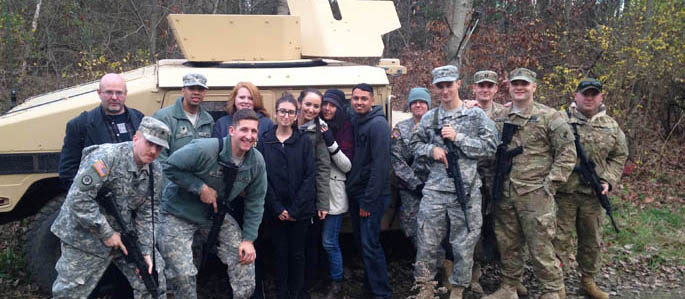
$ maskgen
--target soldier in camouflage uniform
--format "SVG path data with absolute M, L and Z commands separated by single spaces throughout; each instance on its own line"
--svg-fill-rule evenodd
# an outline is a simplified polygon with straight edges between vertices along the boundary
M 391 161 L 395 177 L 398 181 L 398 186 L 401 203 L 400 212 L 400 221 L 401 227 L 405 235 L 416 245 L 416 219 L 421 198 L 421 192 L 429 171 L 427 162 L 421 163 L 418 158 L 415 161 L 413 152 L 409 146 L 410 138 L 422 116 L 430 109 L 431 103 L 430 95 L 427 89 L 421 87 L 417 87 L 410 90 L 408 101 L 408 109 L 412 114 L 412 118 L 398 122 L 392 132 L 391 149 Z
M 426 158 L 431 159 L 429 175 L 424 187 L 418 215 L 417 246 L 417 254 L 414 275 L 416 282 L 422 285 L 419 296 L 431 295 L 433 291 L 430 282 L 436 273 L 441 241 L 448 234 L 454 257 L 453 273 L 449 280 L 451 291 L 450 298 L 462 298 L 463 290 L 470 285 L 474 248 L 479 236 L 482 222 L 481 211 L 480 180 L 476 169 L 479 158 L 491 156 L 495 153 L 498 140 L 495 125 L 480 108 L 466 109 L 458 94 L 460 83 L 457 67 L 448 65 L 433 69 L 433 83 L 440 98 L 441 106 L 426 113 L 419 123 L 411 140 L 411 145 L 417 158 Z M 453 143 L 458 151 L 463 187 L 470 199 L 467 205 L 467 215 L 470 226 L 470 232 L 466 229 L 464 213 L 458 202 L 453 178 L 447 176 L 446 139 Z
M 506 254 L 501 256 L 502 283 L 499 290 L 485 298 L 518 298 L 515 288 L 522 276 L 524 267 L 521 246 L 525 243 L 528 247 L 534 272 L 542 284 L 543 299 L 564 298 L 565 292 L 560 262 L 555 255 L 552 241 L 555 232 L 556 222 L 554 195 L 557 187 L 566 181 L 575 164 L 576 154 L 573 142 L 573 133 L 560 112 L 533 101 L 534 93 L 537 86 L 534 72 L 524 68 L 518 68 L 510 73 L 510 94 L 513 104 L 493 117 L 501 132 L 504 122 L 521 126 L 510 143 L 509 150 L 521 145 L 523 152 L 513 158 L 512 169 L 504 183 L 502 201 L 495 203 L 495 230 L 499 251 Z
M 162 152 L 160 156 L 160 161 L 165 161 L 168 156 L 188 143 L 192 140 L 198 138 L 210 138 L 213 129 L 214 121 L 212 117 L 201 105 L 208 89 L 206 76 L 200 74 L 190 73 L 183 76 L 183 87 L 181 91 L 183 95 L 177 99 L 176 104 L 160 109 L 152 116 L 167 124 L 171 131 L 169 143 L 170 147 Z
M 61 241 L 61 256 L 56 265 L 58 275 L 52 290 L 54 298 L 87 298 L 111 262 L 127 277 L 134 290 L 134 298 L 152 298 L 136 272 L 136 266 L 126 261 L 124 255 L 129 253 L 121 240 L 120 227 L 112 215 L 105 214 L 96 201 L 98 192 L 107 187 L 113 194 L 113 199 L 128 228 L 135 228 L 142 253 L 149 267 L 148 272 L 152 274 L 153 260 L 153 221 L 157 216 L 163 180 L 161 164 L 155 161 L 162 149 L 168 147 L 169 128 L 161 122 L 150 117 L 144 117 L 132 141 L 114 144 L 93 145 L 84 149 L 81 163 L 77 174 L 59 214 L 50 229 Z M 165 265 L 159 253 L 155 251 L 155 264 L 157 272 L 162 273 Z M 159 275 L 159 290 L 164 291 L 166 287 L 164 276 Z M 154 183 L 153 190 L 149 190 L 151 185 L 150 178 Z
M 217 201 L 226 200 L 228 204 L 240 194 L 244 195 L 244 211 L 242 231 L 236 221 L 230 214 L 226 214 L 219 233 L 217 255 L 227 267 L 234 298 L 241 299 L 248 298 L 253 293 L 255 285 L 254 262 L 256 255 L 253 243 L 257 236 L 264 209 L 264 199 L 267 187 L 267 178 L 263 157 L 254 147 L 258 132 L 258 118 L 253 109 L 243 109 L 234 113 L 232 125 L 229 129 L 229 135 L 222 139 L 216 138 L 197 139 L 175 152 L 164 163 L 164 170 L 170 181 L 164 191 L 160 223 L 160 250 L 167 264 L 165 275 L 174 286 L 175 298 L 197 298 L 195 277 L 198 272 L 193 262 L 192 244 L 195 233 L 199 231 L 204 242 L 212 224 L 211 215 L 218 211 Z M 238 170 L 230 194 L 226 194 L 223 165 L 234 165 Z
M 597 197 L 589 186 L 582 183 L 579 173 L 574 172 L 566 183 L 559 188 L 555 198 L 558 207 L 557 214 L 557 232 L 554 243 L 557 254 L 562 260 L 564 265 L 568 267 L 573 245 L 571 234 L 575 229 L 578 237 L 577 259 L 581 275 L 581 288 L 593 298 L 608 298 L 608 294 L 600 290 L 594 283 L 594 276 L 599 270 L 600 263 L 601 225 L 604 212 Z M 589 159 L 595 163 L 597 172 L 604 189 L 603 194 L 607 194 L 619 182 L 628 153 L 625 136 L 615 120 L 606 114 L 606 107 L 602 104 L 603 98 L 601 81 L 589 78 L 579 82 L 575 96 L 575 101 L 567 110 L 568 123 L 576 126 L 583 148 Z

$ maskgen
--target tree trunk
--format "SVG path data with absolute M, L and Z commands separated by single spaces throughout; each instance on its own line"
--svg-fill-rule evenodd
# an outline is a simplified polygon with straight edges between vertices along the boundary
M 446 6 L 446 14 L 447 22 L 451 32 L 447 44 L 447 55 L 448 59 L 447 63 L 459 67 L 461 66 L 461 55 L 460 50 L 463 51 L 464 45 L 459 50 L 459 45 L 465 34 L 465 28 L 468 23 L 472 4 L 472 0 L 449 0 Z
M 161 9 L 160 5 L 159 0 L 152 0 L 151 3 L 152 7 L 151 8 L 150 18 L 149 41 L 150 58 L 150 62 L 156 63 L 157 41 L 157 29 L 159 25 L 161 18 L 162 20 L 160 13 Z
M 40 15 L 41 6 L 42 4 L 42 0 L 38 0 L 36 6 L 36 10 L 34 13 L 31 25 L 30 37 L 25 41 L 24 49 L 23 53 L 23 57 L 18 78 L 18 83 L 21 84 L 23 80 L 26 75 L 27 67 L 27 61 L 29 57 L 29 53 L 31 52 L 31 42 L 34 38 L 36 30 L 37 30 L 38 22 Z

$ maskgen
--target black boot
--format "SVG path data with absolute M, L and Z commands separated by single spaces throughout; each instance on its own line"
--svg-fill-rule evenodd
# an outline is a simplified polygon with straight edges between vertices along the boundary
M 330 288 L 325 298 L 328 299 L 333 299 L 340 298 L 340 296 L 342 289 L 342 282 L 338 281 L 332 281 L 331 284 Z

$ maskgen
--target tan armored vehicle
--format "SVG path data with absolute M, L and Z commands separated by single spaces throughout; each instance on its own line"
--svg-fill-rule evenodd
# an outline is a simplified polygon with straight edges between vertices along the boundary
M 289 0 L 291 15 L 168 15 L 168 22 L 186 59 L 161 60 L 156 64 L 124 73 L 128 90 L 127 105 L 150 115 L 161 108 L 173 104 L 181 92 L 183 74 L 202 73 L 208 78 L 209 89 L 203 105 L 217 118 L 222 115 L 231 88 L 239 81 L 250 81 L 259 87 L 266 107 L 272 111 L 275 99 L 284 91 L 296 93 L 307 87 L 343 89 L 349 97 L 353 85 L 364 82 L 374 86 L 376 93 L 376 104 L 385 106 L 387 115 L 391 93 L 387 74 L 403 74 L 404 69 L 396 59 L 381 59 L 378 67 L 359 65 L 328 58 L 333 57 L 381 57 L 383 49 L 381 35 L 398 28 L 400 24 L 392 1 L 338 1 L 339 11 L 334 10 L 328 1 L 312 0 Z M 25 251 L 29 269 L 43 290 L 49 290 L 56 274 L 54 266 L 59 256 L 59 241 L 49 229 L 65 197 L 58 180 L 57 170 L 67 121 L 84 111 L 91 110 L 100 103 L 97 93 L 98 81 L 85 84 L 31 98 L 0 117 L 0 134 L 3 138 L 0 148 L 0 223 L 32 216 Z M 391 216 L 385 215 L 384 228 L 389 226 Z

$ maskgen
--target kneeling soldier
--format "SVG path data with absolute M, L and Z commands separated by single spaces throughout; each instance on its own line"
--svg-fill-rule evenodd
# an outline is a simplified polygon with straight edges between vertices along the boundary
M 154 263 L 159 274 L 165 268 L 159 253 L 155 252 L 155 264 L 152 258 L 154 234 L 153 222 L 158 214 L 159 201 L 163 182 L 161 165 L 155 161 L 163 148 L 168 148 L 169 128 L 161 122 L 151 117 L 144 117 L 132 141 L 114 144 L 95 145 L 85 148 L 78 172 L 60 212 L 50 230 L 61 240 L 61 256 L 56 266 L 58 274 L 52 290 L 54 298 L 87 298 L 109 265 L 112 261 L 128 279 L 134 290 L 134 298 L 151 298 L 151 294 L 137 274 L 138 268 L 132 263 L 128 263 L 125 255 L 132 256 L 132 246 L 126 247 L 122 241 L 122 227 L 111 213 L 106 213 L 98 201 L 104 200 L 101 191 L 108 190 L 114 203 L 127 229 L 134 229 L 137 236 L 137 245 L 140 249 L 147 267 L 146 271 L 152 275 Z M 163 293 L 166 287 L 163 275 L 159 275 L 158 289 Z

